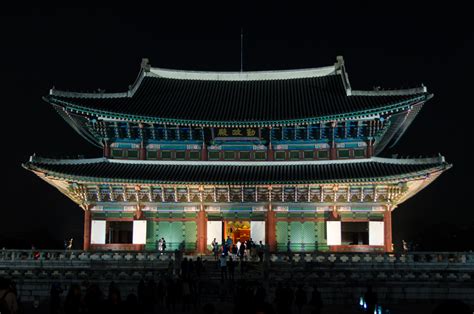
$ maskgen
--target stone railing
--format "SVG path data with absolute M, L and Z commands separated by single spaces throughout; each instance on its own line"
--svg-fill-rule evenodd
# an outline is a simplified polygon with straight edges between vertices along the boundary
M 284 262 L 301 263 L 340 264 L 340 265 L 361 264 L 409 264 L 416 267 L 418 265 L 422 266 L 427 264 L 443 266 L 452 265 L 464 265 L 474 267 L 474 252 L 413 252 L 397 254 L 385 253 L 331 253 L 316 252 L 312 253 L 275 253 L 266 254 L 267 258 L 274 263 Z M 158 252 L 116 251 L 93 251 L 71 250 L 5 250 L 0 250 L 0 263 L 26 263 L 29 261 L 42 261 L 43 263 L 60 261 L 64 262 L 107 261 L 134 262 L 166 262 L 175 259 L 175 252 L 169 251 L 159 254 Z M 208 255 L 203 255 L 202 259 L 213 259 Z M 258 257 L 253 260 L 258 262 Z M 196 258 L 196 255 L 190 257 Z

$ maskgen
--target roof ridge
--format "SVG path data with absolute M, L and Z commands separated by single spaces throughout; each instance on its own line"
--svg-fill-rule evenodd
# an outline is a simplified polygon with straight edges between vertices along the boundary
M 235 71 L 204 71 L 156 68 L 152 67 L 146 75 L 151 77 L 175 79 L 194 80 L 228 81 L 249 81 L 272 80 L 297 79 L 302 78 L 323 77 L 325 76 L 336 75 L 336 67 L 333 65 L 322 67 L 297 69 L 275 70 L 251 71 L 245 71 L 241 72 Z

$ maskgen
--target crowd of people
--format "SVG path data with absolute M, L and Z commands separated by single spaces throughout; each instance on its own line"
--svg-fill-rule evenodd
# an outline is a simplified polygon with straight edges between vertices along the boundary
M 239 238 L 235 244 L 229 235 L 226 240 L 221 244 L 214 238 L 211 244 L 212 246 L 212 250 L 215 260 L 219 259 L 221 255 L 230 256 L 234 261 L 237 259 L 244 260 L 257 261 L 263 262 L 265 252 L 267 252 L 267 248 L 265 244 L 261 241 L 257 244 L 251 239 L 241 242 Z

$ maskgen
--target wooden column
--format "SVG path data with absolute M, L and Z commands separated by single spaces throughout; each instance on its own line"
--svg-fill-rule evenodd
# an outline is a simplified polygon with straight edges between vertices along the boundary
M 270 252 L 275 252 L 276 250 L 276 220 L 275 213 L 272 208 L 272 204 L 270 202 L 268 205 L 267 213 L 266 230 L 266 234 L 267 244 Z
M 368 140 L 367 143 L 367 149 L 366 153 L 368 159 L 369 158 L 373 156 L 373 140 Z
M 141 160 L 145 160 L 146 158 L 146 150 L 144 142 L 143 141 L 140 143 L 139 154 L 139 159 Z
M 206 161 L 208 160 L 208 153 L 207 146 L 204 140 L 202 144 L 201 155 L 201 160 Z
M 391 216 L 392 214 L 390 206 L 387 206 L 385 211 L 384 214 L 384 246 L 385 252 L 393 252 L 392 245 L 392 218 Z
M 104 140 L 104 145 L 103 156 L 107 158 L 111 157 L 110 156 L 110 146 L 107 140 Z
M 207 234 L 207 219 L 203 204 L 201 204 L 200 209 L 198 212 L 197 217 L 197 253 L 200 254 L 206 254 Z
M 274 159 L 274 152 L 273 150 L 271 138 L 272 134 L 272 127 L 269 127 L 268 145 L 267 154 L 267 160 L 269 161 L 273 161 Z
M 336 122 L 332 122 L 331 125 L 331 137 L 329 157 L 332 161 L 333 160 L 337 159 L 337 155 L 335 139 L 335 130 Z
M 135 215 L 134 216 L 134 220 L 143 220 L 143 215 L 144 217 L 143 213 L 142 208 L 145 206 L 141 204 L 137 204 L 136 207 Z
M 83 250 L 87 251 L 90 250 L 91 238 L 91 216 L 90 205 L 86 205 L 84 209 L 84 233 L 83 246 Z

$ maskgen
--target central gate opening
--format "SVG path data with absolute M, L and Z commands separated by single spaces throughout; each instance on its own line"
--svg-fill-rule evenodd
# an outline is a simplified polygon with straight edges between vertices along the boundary
M 251 235 L 251 224 L 249 220 L 234 220 L 232 221 L 224 221 L 223 225 L 223 229 L 224 241 L 228 236 L 232 239 L 233 243 L 237 243 L 237 241 L 243 242 L 250 239 Z

